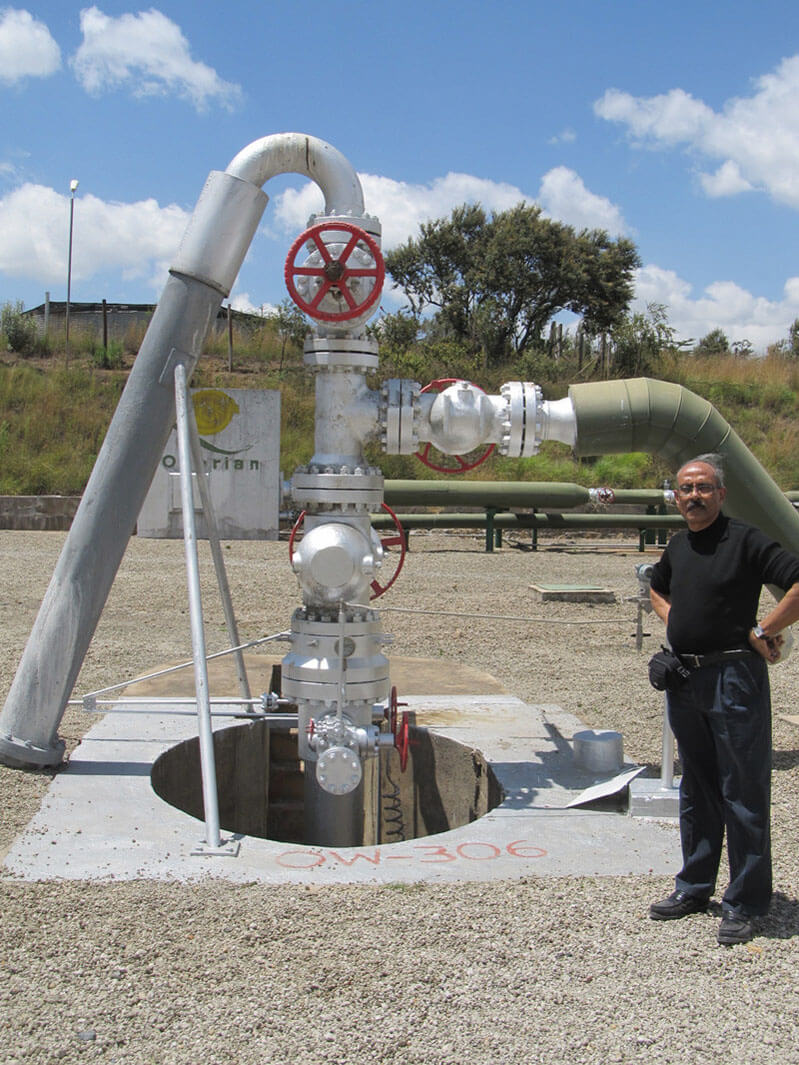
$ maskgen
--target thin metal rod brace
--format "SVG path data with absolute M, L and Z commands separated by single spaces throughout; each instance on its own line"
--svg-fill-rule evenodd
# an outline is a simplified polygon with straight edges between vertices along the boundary
M 115 691 L 126 689 L 135 685 L 192 667 L 194 663 L 192 659 L 175 665 L 87 693 L 82 698 L 69 700 L 69 705 L 80 705 L 85 704 L 87 700 Z M 289 640 L 290 632 L 286 630 L 282 632 L 248 641 L 235 647 L 225 649 L 206 656 L 206 662 L 231 654 L 236 651 L 260 646 L 266 643 L 279 640 Z
M 181 496 L 190 619 L 196 696 L 203 796 L 207 848 L 216 851 L 221 849 L 216 773 L 211 719 L 205 637 L 203 619 L 192 483 L 192 467 L 189 423 L 192 413 L 190 408 L 185 366 L 178 362 L 174 370 L 176 418 L 180 471 Z

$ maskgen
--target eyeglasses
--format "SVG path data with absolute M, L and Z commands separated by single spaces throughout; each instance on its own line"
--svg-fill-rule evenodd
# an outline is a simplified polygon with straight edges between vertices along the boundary
M 708 483 L 683 483 L 678 486 L 678 491 L 681 496 L 690 496 L 694 491 L 703 496 L 708 496 L 717 490 L 718 486 Z

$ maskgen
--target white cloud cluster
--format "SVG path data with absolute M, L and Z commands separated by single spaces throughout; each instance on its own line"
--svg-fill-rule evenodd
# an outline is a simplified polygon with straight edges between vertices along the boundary
M 564 165 L 549 170 L 542 179 L 538 197 L 540 203 L 550 217 L 568 224 L 578 230 L 599 228 L 608 231 L 612 237 L 627 233 L 627 228 L 619 208 L 606 198 L 591 192 L 576 172 Z
M 479 203 L 489 212 L 507 210 L 522 202 L 531 203 L 537 202 L 514 185 L 476 177 L 467 174 L 452 172 L 425 185 L 403 182 L 382 176 L 360 174 L 367 211 L 381 219 L 383 227 L 383 249 L 391 250 L 417 234 L 421 223 L 449 216 L 453 208 L 464 203 Z M 608 200 L 591 192 L 575 172 L 559 166 L 543 176 L 538 198 L 539 204 L 549 216 L 579 228 L 605 228 L 615 234 L 626 230 L 620 211 Z M 299 234 L 305 227 L 309 216 L 323 211 L 322 193 L 314 183 L 309 182 L 298 189 L 287 189 L 276 199 L 274 217 L 281 232 Z
M 47 26 L 32 16 L 28 11 L 6 8 L 0 11 L 0 83 L 13 84 L 27 77 L 48 77 L 61 67 L 61 53 L 58 45 L 51 35 Z
M 80 17 L 83 40 L 71 62 L 77 78 L 86 91 L 92 94 L 119 87 L 129 88 L 135 96 L 167 95 L 173 93 L 189 101 L 199 110 L 204 110 L 213 99 L 230 108 L 241 98 L 240 86 L 222 80 L 210 66 L 192 59 L 188 42 L 177 24 L 155 9 L 134 14 L 127 13 L 115 18 L 106 15 L 95 6 L 82 10 Z
M 700 173 L 703 188 L 709 196 L 728 196 L 752 189 L 763 190 L 778 202 L 799 208 L 799 108 L 795 105 L 799 91 L 799 54 L 782 60 L 775 70 L 757 79 L 751 95 L 729 99 L 719 113 L 680 88 L 651 97 L 637 97 L 617 89 L 609 89 L 593 106 L 599 117 L 625 125 L 633 138 L 655 146 L 671 147 L 682 145 L 709 159 L 721 160 L 713 173 Z
M 428 185 L 412 184 L 376 175 L 360 174 L 367 213 L 378 216 L 383 226 L 383 250 L 391 250 L 417 234 L 421 223 L 448 216 L 456 205 L 480 202 L 487 211 L 505 210 L 523 201 L 531 202 L 517 187 L 460 173 L 449 173 L 444 177 L 435 179 Z M 305 227 L 310 215 L 322 213 L 324 206 L 322 193 L 316 184 L 309 182 L 298 189 L 287 189 L 275 201 L 275 221 L 282 232 L 299 234 Z
M 113 272 L 125 279 L 142 279 L 157 286 L 166 280 L 166 270 L 177 249 L 188 220 L 187 212 L 175 205 L 160 207 L 154 198 L 129 204 L 108 202 L 88 194 L 75 201 L 73 243 L 72 274 L 74 280 L 87 280 Z M 43 284 L 61 284 L 66 276 L 68 252 L 69 198 L 47 187 L 27 182 L 0 199 L 0 272 L 10 277 L 31 278 Z
M 242 99 L 240 85 L 224 81 L 213 68 L 192 58 L 189 44 L 178 25 L 156 9 L 112 17 L 93 6 L 80 11 L 80 22 L 83 40 L 69 63 L 78 81 L 87 92 L 93 95 L 119 88 L 127 89 L 136 97 L 174 95 L 189 102 L 199 111 L 206 110 L 213 101 L 229 109 Z M 49 77 L 61 68 L 61 50 L 45 24 L 23 9 L 0 8 L 0 84 L 14 84 L 27 77 Z
M 790 278 L 785 282 L 782 301 L 773 301 L 755 296 L 732 281 L 718 281 L 708 286 L 699 298 L 693 298 L 691 285 L 675 272 L 650 264 L 637 271 L 635 309 L 643 311 L 648 303 L 661 303 L 667 307 L 669 320 L 679 339 L 697 341 L 713 329 L 720 328 L 731 342 L 748 340 L 756 352 L 764 352 L 769 344 L 787 336 L 789 326 L 799 315 L 799 277 Z

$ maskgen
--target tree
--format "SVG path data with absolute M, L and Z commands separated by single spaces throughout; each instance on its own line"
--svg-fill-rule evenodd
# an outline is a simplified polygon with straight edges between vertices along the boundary
M 718 355 L 727 354 L 731 351 L 729 341 L 726 335 L 720 328 L 716 328 L 700 339 L 693 352 L 694 355 Z
M 608 329 L 623 316 L 633 294 L 633 272 L 640 262 L 635 246 L 623 237 L 613 241 L 603 230 L 575 231 L 571 226 L 545 218 L 538 206 L 523 204 L 488 217 L 480 204 L 456 207 L 449 218 L 422 224 L 419 236 L 386 255 L 386 266 L 398 288 L 403 291 L 415 316 L 433 310 L 438 325 L 483 354 L 484 363 L 496 363 L 540 344 L 546 326 L 556 314 L 565 309 L 583 316 L 585 330 L 593 334 Z
M 662 352 L 675 349 L 675 330 L 669 325 L 666 307 L 658 303 L 648 303 L 646 314 L 636 313 L 623 319 L 615 325 L 611 333 L 611 338 L 614 348 L 614 362 L 616 371 L 626 376 L 647 375 L 657 371 Z

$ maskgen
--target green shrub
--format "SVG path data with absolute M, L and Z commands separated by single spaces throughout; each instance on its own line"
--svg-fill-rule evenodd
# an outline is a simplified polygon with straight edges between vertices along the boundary
M 119 369 L 123 366 L 124 360 L 124 346 L 122 342 L 114 340 L 109 342 L 106 348 L 100 343 L 94 343 L 91 353 L 91 358 L 94 365 L 101 369 Z
M 0 313 L 0 326 L 6 339 L 8 349 L 24 358 L 47 353 L 47 344 L 45 338 L 40 338 L 36 323 L 33 319 L 25 317 L 23 313 L 24 305 L 20 300 L 13 304 L 8 302 L 4 304 Z

